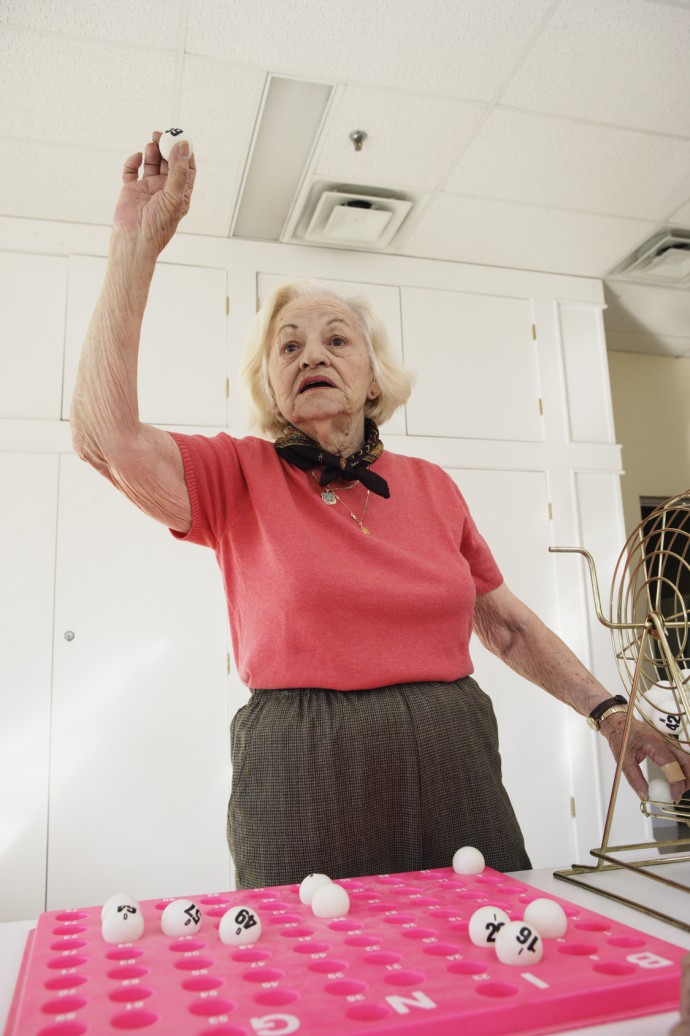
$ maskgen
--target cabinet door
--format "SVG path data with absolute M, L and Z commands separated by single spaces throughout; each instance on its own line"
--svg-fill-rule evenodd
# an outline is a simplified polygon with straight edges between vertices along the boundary
M 572 794 L 571 764 L 566 747 L 569 708 L 517 675 L 473 638 L 471 651 L 477 681 L 492 698 L 499 726 L 504 781 L 521 825 L 533 866 L 542 867 L 573 858 L 573 832 L 569 801 Z M 487 541 L 503 573 L 506 585 L 551 627 L 557 626 L 558 618 L 552 556 L 548 554 L 550 536 L 545 472 L 533 471 L 487 471 L 449 470 L 465 497 L 478 528 Z
M 227 618 L 220 578 L 212 551 L 175 541 L 165 528 L 140 513 L 105 480 L 71 455 L 61 462 L 51 761 L 48 909 L 101 902 L 119 888 L 143 898 L 226 888 L 231 880 L 224 822 L 229 786 L 229 715 L 226 668 Z
M 0 256 L 0 311 L 2 315 L 0 332 L 0 418 L 47 420 L 59 418 L 64 347 L 65 304 L 67 276 L 67 259 L 60 257 L 2 252 Z
M 48 800 L 50 692 L 53 630 L 54 562 L 58 472 L 58 456 L 0 453 L 0 477 L 5 503 L 0 541 L 0 768 L 0 922 L 32 918 L 45 909 L 46 855 Z
M 406 362 L 417 371 L 417 383 L 407 407 L 407 430 L 410 435 L 517 441 L 542 441 L 544 436 L 540 405 L 541 394 L 537 349 L 532 332 L 533 319 L 531 299 L 403 287 L 401 291 L 402 321 Z
M 390 342 L 393 353 L 399 361 L 403 363 L 403 353 L 400 316 L 400 296 L 398 288 L 386 285 L 368 284 L 360 282 L 327 279 L 319 277 L 321 282 L 345 297 L 359 295 L 363 295 L 369 300 L 384 323 Z M 289 275 L 277 275 L 260 273 L 257 278 L 257 296 L 261 304 L 270 292 L 280 284 L 290 279 Z M 398 410 L 383 427 L 388 435 L 405 435 L 405 407 Z
M 226 425 L 226 390 L 227 364 L 226 317 L 227 275 L 224 269 L 178 265 L 158 262 L 142 327 L 139 363 L 139 399 L 141 420 L 152 424 L 220 427 Z M 86 332 L 103 283 L 107 261 L 101 257 L 71 256 L 69 260 L 69 285 L 66 324 L 66 350 L 62 417 L 68 419 L 77 367 Z

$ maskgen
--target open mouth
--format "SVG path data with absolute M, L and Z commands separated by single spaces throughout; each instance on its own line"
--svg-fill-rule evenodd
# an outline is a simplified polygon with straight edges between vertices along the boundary
M 331 382 L 325 379 L 312 379 L 302 384 L 299 390 L 299 394 L 302 394 L 310 390 L 320 388 L 333 388 L 334 386 Z

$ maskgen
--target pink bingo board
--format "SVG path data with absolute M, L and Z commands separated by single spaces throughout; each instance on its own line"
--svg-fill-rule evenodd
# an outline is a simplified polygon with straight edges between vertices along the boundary
M 299 885 L 190 897 L 203 913 L 197 934 L 166 938 L 160 928 L 160 914 L 170 900 L 141 902 L 146 925 L 143 938 L 128 944 L 108 944 L 101 937 L 100 907 L 43 913 L 30 937 L 4 1036 L 113 1036 L 124 1031 L 140 1031 L 147 1036 L 356 1036 L 375 1033 L 387 1036 L 490 1036 L 549 1033 L 578 1026 L 675 1009 L 678 1005 L 680 960 L 686 951 L 558 898 L 569 919 L 565 937 L 545 940 L 540 963 L 500 964 L 492 947 L 474 947 L 467 934 L 469 918 L 480 905 L 500 906 L 512 920 L 521 920 L 527 903 L 545 894 L 489 869 L 477 876 L 459 876 L 451 868 L 341 880 L 350 897 L 350 911 L 343 919 L 319 919 L 299 900 Z M 246 947 L 221 944 L 217 929 L 225 910 L 243 903 L 259 914 L 263 928 L 259 941 Z

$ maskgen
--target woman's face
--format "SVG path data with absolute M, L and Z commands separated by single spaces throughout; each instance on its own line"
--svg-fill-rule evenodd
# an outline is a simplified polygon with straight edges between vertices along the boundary
M 305 296 L 287 303 L 275 317 L 269 330 L 268 349 L 268 372 L 270 384 L 278 410 L 286 420 L 307 432 L 313 422 L 335 421 L 344 417 L 363 421 L 365 403 L 379 394 L 374 378 L 366 342 L 354 315 L 347 305 L 327 296 Z

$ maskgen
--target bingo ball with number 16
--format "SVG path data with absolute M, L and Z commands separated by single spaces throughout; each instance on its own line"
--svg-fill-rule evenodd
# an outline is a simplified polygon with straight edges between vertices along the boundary
M 535 929 L 521 921 L 512 921 L 502 927 L 496 935 L 494 946 L 498 958 L 501 963 L 509 965 L 518 965 L 527 967 L 531 964 L 536 964 L 541 960 L 543 953 L 543 943 L 541 937 Z
M 173 146 L 183 141 L 187 142 L 189 146 L 189 156 L 193 155 L 193 144 L 190 134 L 179 128 L 172 128 L 165 131 L 161 136 L 158 143 L 159 148 L 162 158 L 168 162 Z
M 260 938 L 262 931 L 262 924 L 258 914 L 249 907 L 244 905 L 236 905 L 226 912 L 221 919 L 219 926 L 219 938 L 224 944 L 240 946 L 252 944 Z

